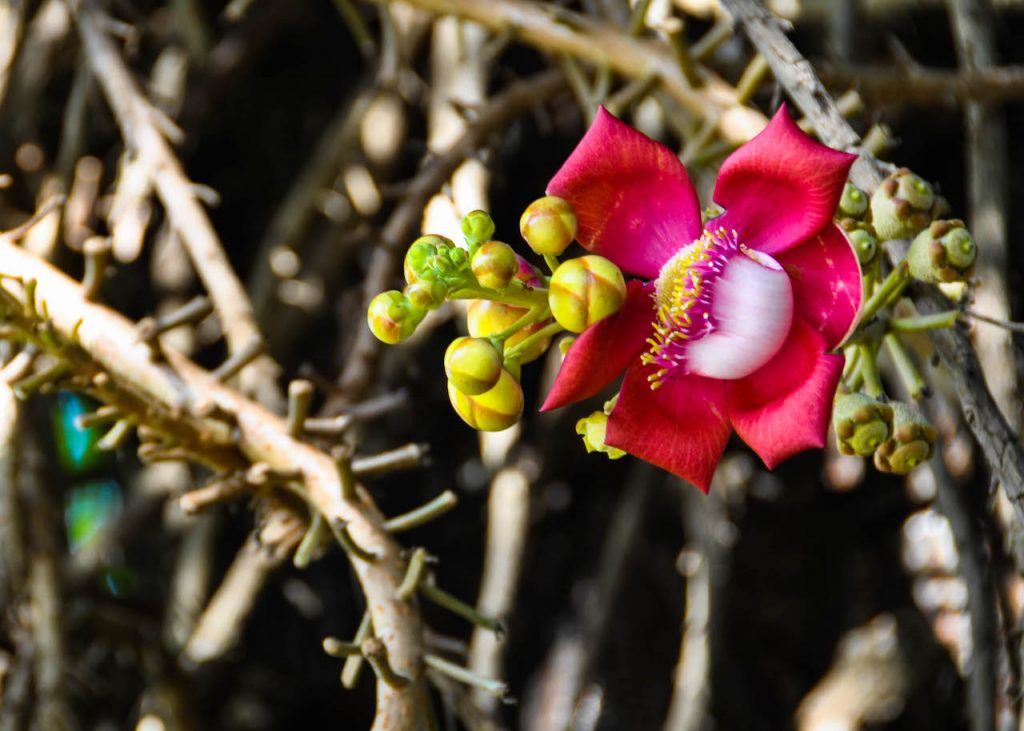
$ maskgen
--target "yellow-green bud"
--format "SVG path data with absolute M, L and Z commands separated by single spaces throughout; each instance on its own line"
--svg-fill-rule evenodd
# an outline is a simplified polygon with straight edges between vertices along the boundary
M 414 331 L 425 315 L 425 311 L 415 306 L 400 291 L 392 290 L 377 295 L 370 303 L 367 314 L 368 325 L 372 333 L 380 340 L 388 344 L 396 344 L 409 337 Z
M 502 361 L 501 356 L 489 340 L 484 338 L 458 337 L 448 346 L 444 358 L 444 369 L 450 383 L 463 393 L 469 395 L 478 395 L 490 390 L 496 385 L 502 373 Z
M 422 278 L 430 278 L 433 273 L 432 266 L 436 255 L 455 244 L 445 237 L 436 235 L 425 235 L 415 240 L 408 249 L 404 260 L 404 272 L 407 283 L 412 283 Z
M 911 245 L 907 258 L 910 274 L 919 280 L 937 284 L 964 281 L 971 273 L 977 254 L 976 244 L 961 220 L 935 221 L 915 238 Z
M 494 387 L 480 395 L 469 395 L 457 389 L 451 381 L 448 382 L 448 392 L 451 404 L 456 412 L 469 426 L 481 431 L 500 431 L 508 428 L 517 422 L 521 416 L 524 405 L 522 388 L 516 379 L 506 370 L 502 370 L 499 379 Z
M 848 182 L 845 186 L 839 204 L 837 213 L 839 217 L 847 217 L 855 219 L 862 219 L 868 208 L 869 203 L 869 199 L 865 192 L 852 184 Z
M 580 333 L 598 321 L 618 311 L 625 301 L 626 289 L 624 278 L 617 266 L 607 259 L 596 255 L 589 255 L 571 259 L 560 265 L 553 274 L 550 282 L 548 299 L 551 312 L 560 325 L 571 332 Z
M 508 329 L 528 312 L 526 308 L 515 307 L 487 300 L 474 300 L 469 305 L 467 311 L 467 329 L 472 337 L 488 337 Z M 508 337 L 505 342 L 505 350 L 512 348 L 548 324 L 550 319 L 528 326 Z M 519 363 L 526 364 L 540 357 L 547 349 L 551 338 L 544 338 L 531 345 L 522 355 Z
M 875 466 L 881 471 L 899 474 L 906 474 L 931 457 L 938 432 L 917 409 L 903 402 L 893 402 L 891 405 L 893 413 L 893 427 L 891 437 L 880 445 L 875 452 L 874 459 Z
M 836 398 L 833 410 L 833 423 L 837 439 L 837 447 L 841 453 L 849 455 L 870 456 L 878 446 L 891 436 L 893 417 L 892 407 L 861 393 L 842 394 Z
M 435 309 L 444 302 L 447 292 L 447 288 L 443 282 L 435 280 L 429 281 L 421 279 L 407 285 L 403 292 L 406 298 L 416 307 L 422 310 L 428 310 Z
M 925 228 L 932 219 L 932 209 L 936 202 L 934 191 L 928 183 L 905 168 L 897 171 L 886 178 L 872 196 L 871 201 L 872 223 L 880 240 L 890 240 L 910 237 L 915 235 Z
M 853 228 L 853 230 L 847 231 L 847 235 L 855 251 L 862 266 L 868 265 L 875 260 L 879 250 L 878 241 L 869 226 Z
M 508 286 L 519 270 L 519 262 L 516 254 L 510 246 L 500 241 L 488 241 L 480 246 L 473 256 L 471 264 L 472 272 L 482 287 L 500 290 Z
M 471 247 L 476 246 L 488 241 L 493 236 L 495 229 L 495 225 L 491 217 L 487 212 L 480 210 L 474 210 L 464 216 L 461 222 L 461 229 L 467 243 Z
M 555 196 L 546 196 L 536 200 L 526 208 L 520 219 L 520 232 L 533 251 L 539 254 L 557 256 L 561 255 L 577 235 L 578 225 L 576 214 L 569 203 L 563 199 Z
M 614 460 L 622 457 L 627 453 L 622 450 L 606 445 L 605 440 L 608 417 L 603 411 L 597 411 L 586 417 L 577 421 L 576 432 L 583 437 L 583 443 L 588 453 L 597 452 L 605 453 L 609 458 Z

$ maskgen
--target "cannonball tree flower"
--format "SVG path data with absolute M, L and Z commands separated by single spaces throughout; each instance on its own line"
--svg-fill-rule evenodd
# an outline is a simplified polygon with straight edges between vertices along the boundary
M 713 198 L 725 212 L 703 225 L 697 195 L 682 164 L 674 153 L 601 109 L 580 144 L 550 182 L 546 192 L 568 200 L 578 216 L 578 239 L 584 247 L 613 261 L 625 272 L 641 279 L 629 282 L 626 302 L 618 312 L 586 329 L 570 347 L 543 410 L 554 409 L 597 394 L 624 371 L 620 394 L 607 422 L 606 443 L 673 472 L 706 492 L 733 429 L 762 459 L 769 469 L 801 450 L 822 446 L 844 357 L 832 353 L 855 324 L 862 299 L 860 266 L 849 241 L 832 220 L 854 156 L 825 147 L 805 136 L 782 108 L 759 135 L 733 153 L 721 167 Z

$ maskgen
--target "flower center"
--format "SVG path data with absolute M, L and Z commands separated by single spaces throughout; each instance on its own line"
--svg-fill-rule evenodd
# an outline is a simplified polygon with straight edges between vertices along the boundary
M 656 316 L 649 351 L 642 356 L 642 361 L 655 367 L 648 379 L 653 390 L 675 375 L 691 373 L 718 379 L 737 379 L 753 373 L 777 353 L 788 335 L 792 320 L 793 296 L 788 275 L 772 257 L 739 244 L 736 231 L 718 229 L 704 232 L 700 239 L 684 247 L 663 266 L 656 282 Z

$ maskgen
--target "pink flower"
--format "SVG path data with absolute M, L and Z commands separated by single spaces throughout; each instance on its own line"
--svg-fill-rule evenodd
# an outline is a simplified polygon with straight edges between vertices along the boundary
M 681 476 L 706 492 L 732 430 L 754 449 L 769 469 L 801 450 L 822 446 L 844 357 L 828 353 L 842 342 L 855 323 L 862 298 L 860 269 L 854 250 L 832 219 L 854 156 L 822 146 L 802 133 L 782 108 L 759 135 L 730 156 L 721 168 L 713 198 L 726 212 L 702 225 L 698 197 L 678 156 L 601 109 L 591 128 L 548 186 L 548 193 L 567 199 L 577 211 L 582 246 L 615 262 L 623 271 L 650 281 L 630 281 L 623 309 L 586 330 L 570 348 L 542 410 L 553 409 L 595 395 L 625 370 L 620 396 L 608 420 L 605 442 Z

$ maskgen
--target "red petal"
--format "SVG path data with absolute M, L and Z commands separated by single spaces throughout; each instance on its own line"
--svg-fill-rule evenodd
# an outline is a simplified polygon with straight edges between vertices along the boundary
M 636 281 L 627 283 L 627 299 L 619 311 L 588 328 L 580 335 L 569 349 L 553 386 L 540 410 L 545 411 L 561 407 L 597 394 L 621 373 L 634 360 L 638 362 L 647 344 L 655 314 L 652 296 L 655 287 L 654 282 L 644 285 Z
M 841 356 L 826 354 L 824 337 L 809 324 L 795 318 L 790 337 L 776 356 L 758 371 L 742 379 L 727 383 L 727 406 L 730 420 L 737 433 L 762 459 L 769 469 L 806 448 L 823 448 L 835 392 L 845 359 Z
M 778 260 L 790 277 L 794 298 L 794 317 L 804 319 L 824 336 L 826 349 L 832 349 L 844 341 L 856 323 L 862 300 L 862 282 L 859 261 L 848 239 L 838 226 L 830 224 L 817 236 L 782 254 Z
M 683 165 L 672 151 L 618 120 L 602 107 L 590 128 L 574 151 L 549 183 L 547 193 L 567 199 L 576 211 L 579 227 L 577 238 L 584 247 L 611 260 L 625 271 L 646 278 L 655 278 L 663 263 L 680 248 L 700 238 L 702 227 L 698 198 Z
M 726 420 L 725 382 L 693 375 L 672 379 L 656 390 L 651 390 L 647 377 L 652 368 L 637 365 L 627 370 L 617 404 L 609 417 L 606 434 L 606 443 L 654 464 L 681 477 L 707 493 L 713 475 L 730 435 L 730 428 Z
M 711 225 L 735 229 L 743 243 L 774 256 L 815 235 L 832 220 L 850 168 L 856 157 L 819 144 L 803 133 L 791 119 L 783 105 L 763 131 L 728 157 L 719 171 L 714 200 L 727 211 Z

